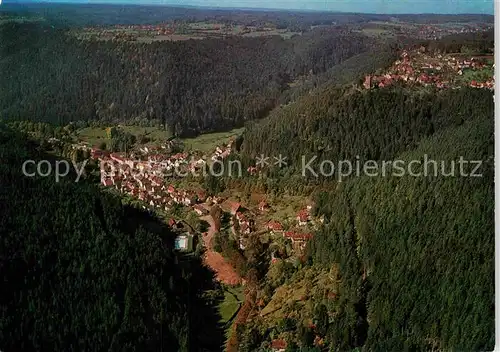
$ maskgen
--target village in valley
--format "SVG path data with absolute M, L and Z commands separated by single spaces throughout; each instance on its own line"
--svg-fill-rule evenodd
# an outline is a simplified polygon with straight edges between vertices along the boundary
M 269 250 L 269 265 L 285 260 L 294 262 L 301 259 L 307 243 L 312 239 L 314 230 L 324 220 L 313 218 L 313 203 L 308 200 L 298 200 L 292 209 L 288 204 L 269 201 L 264 194 L 245 201 L 230 192 L 219 194 L 211 194 L 203 188 L 202 182 L 184 182 L 184 175 L 203 175 L 215 163 L 223 163 L 235 150 L 235 138 L 222 142 L 211 152 L 205 153 L 198 151 L 181 151 L 175 146 L 176 140 L 172 139 L 157 146 L 141 146 L 128 153 L 114 153 L 94 147 L 89 147 L 90 157 L 98 166 L 101 186 L 134 200 L 145 210 L 160 214 L 176 234 L 175 243 L 176 249 L 187 254 L 195 252 L 198 246 L 204 246 L 204 259 L 207 265 L 213 269 L 219 281 L 230 286 L 240 285 L 244 283 L 235 270 L 215 248 L 214 239 L 221 232 L 225 232 L 237 245 L 241 253 L 246 250 L 250 241 L 256 238 L 267 244 L 267 248 L 276 248 L 270 245 L 275 241 L 284 242 L 288 250 Z M 245 175 L 249 177 L 259 177 L 259 169 L 254 166 L 246 169 Z M 201 229 L 194 223 L 189 223 L 185 218 L 194 216 L 207 226 Z M 175 217 L 175 209 L 182 209 L 182 215 Z M 79 143 L 76 148 L 82 148 L 85 144 Z
M 79 141 L 73 148 L 86 150 L 98 169 L 99 179 L 102 186 L 131 200 L 144 209 L 161 215 L 176 234 L 175 245 L 177 250 L 187 253 L 193 253 L 202 245 L 206 264 L 213 269 L 220 281 L 228 285 L 238 285 L 243 282 L 235 270 L 221 254 L 221 250 L 214 247 L 220 233 L 226 234 L 243 254 L 249 242 L 257 238 L 266 244 L 270 265 L 281 260 L 301 261 L 306 245 L 313 237 L 314 231 L 324 220 L 314 217 L 314 204 L 308 199 L 295 199 L 291 202 L 284 199 L 271 199 L 267 194 L 255 194 L 241 197 L 235 189 L 222 192 L 209 192 L 204 184 L 203 179 L 215 164 L 221 164 L 236 153 L 236 133 L 217 138 L 205 148 L 186 148 L 175 138 L 160 139 L 146 145 L 139 144 L 127 152 L 111 152 L 92 143 Z M 474 56 L 463 54 L 441 54 L 421 48 L 401 51 L 400 58 L 389 69 L 366 76 L 361 89 L 381 89 L 393 86 L 432 87 L 439 89 L 452 89 L 464 86 L 494 90 L 493 72 L 494 66 L 491 55 Z M 246 177 L 260 177 L 262 169 L 256 165 L 238 171 Z M 277 241 L 285 243 L 289 250 L 278 250 L 270 244 Z M 187 224 L 186 219 L 190 215 L 206 225 Z
M 200 256 L 207 267 L 213 271 L 215 279 L 225 288 L 225 298 L 220 307 L 223 323 L 230 323 L 243 306 L 251 277 L 240 263 L 257 256 L 267 271 L 282 270 L 286 267 L 301 268 L 305 261 L 308 243 L 312 241 L 315 233 L 326 220 L 316 215 L 314 201 L 306 197 L 279 195 L 229 186 L 216 191 L 205 182 L 212 177 L 218 178 L 214 170 L 237 160 L 242 129 L 198 136 L 192 140 L 182 140 L 170 134 L 165 126 L 155 127 L 122 126 L 110 127 L 96 126 L 76 127 L 69 125 L 63 131 L 68 140 L 52 138 L 46 141 L 63 156 L 61 144 L 86 154 L 79 159 L 89 161 L 90 171 L 105 191 L 119 196 L 122 200 L 154 215 L 163 220 L 172 230 L 172 242 L 182 257 Z M 426 89 L 453 89 L 464 87 L 494 90 L 494 64 L 492 55 L 473 55 L 469 53 L 444 54 L 421 47 L 401 51 L 399 59 L 388 68 L 379 70 L 358 81 L 355 90 L 362 91 L 397 88 Z M 286 308 L 289 302 L 302 302 L 307 295 L 306 286 L 313 281 L 328 300 L 334 301 L 338 298 L 335 289 L 330 289 L 335 272 L 334 268 L 323 272 L 305 271 L 304 278 L 298 279 L 293 291 L 291 286 L 283 285 L 270 295 L 261 289 L 255 298 L 257 319 L 273 321 L 281 319 L 293 310 Z M 257 161 L 235 172 L 242 184 L 249 183 L 262 177 L 265 166 L 260 166 Z M 272 339 L 270 346 L 273 351 L 284 351 L 288 343 L 282 337 Z M 114 145 L 112 140 L 135 135 L 130 148 Z M 234 177 L 223 172 L 221 179 Z M 322 341 L 314 341 L 319 347 Z

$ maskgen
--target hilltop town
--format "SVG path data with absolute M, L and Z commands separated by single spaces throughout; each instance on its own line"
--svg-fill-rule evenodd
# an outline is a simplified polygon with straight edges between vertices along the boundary
M 387 71 L 380 74 L 366 76 L 363 85 L 364 89 L 382 88 L 399 83 L 407 86 L 411 85 L 415 86 L 432 86 L 440 89 L 453 88 L 458 88 L 462 86 L 469 86 L 473 88 L 484 88 L 493 90 L 494 86 L 494 75 L 493 77 L 494 64 L 492 55 L 472 56 L 464 54 L 441 54 L 433 52 L 429 52 L 423 47 L 412 51 L 404 50 L 401 55 L 400 59 L 395 62 Z

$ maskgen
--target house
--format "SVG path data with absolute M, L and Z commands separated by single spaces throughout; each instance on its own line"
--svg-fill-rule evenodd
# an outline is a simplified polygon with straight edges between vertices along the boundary
M 243 213 L 239 212 L 236 213 L 236 218 L 240 224 L 245 221 L 246 221 L 246 218 Z
M 305 226 L 309 220 L 309 214 L 307 210 L 305 208 L 298 213 L 296 218 L 299 223 L 300 226 Z
M 319 219 L 319 222 L 322 224 L 324 224 L 325 220 L 325 216 L 323 215 L 321 215 Z
M 365 89 L 369 89 L 371 88 L 372 78 L 370 75 L 367 75 L 365 78 L 365 80 L 363 84 L 363 85 Z
M 95 147 L 91 149 L 91 158 L 95 160 L 96 160 L 102 157 L 103 155 L 103 151 Z
M 243 234 L 250 234 L 251 232 L 251 230 L 249 222 L 243 222 L 240 226 L 240 232 Z
M 241 250 L 245 250 L 246 249 L 245 240 L 241 237 L 240 236 L 239 243 L 239 247 Z
M 125 159 L 121 156 L 115 153 L 112 153 L 110 156 L 111 159 L 116 162 L 120 164 L 121 164 L 125 163 Z
M 182 201 L 184 204 L 184 205 L 188 206 L 196 203 L 196 195 L 190 193 L 185 195 Z
M 197 193 L 197 197 L 199 202 L 205 202 L 207 199 L 207 195 L 205 191 L 198 191 Z
M 207 214 L 209 212 L 201 205 L 197 204 L 193 206 L 194 211 L 200 216 Z
M 292 231 L 288 231 L 284 233 L 284 237 L 289 238 L 292 240 L 292 243 L 299 242 L 304 242 L 309 240 L 312 239 L 313 235 L 312 234 L 308 234 L 296 233 Z
M 103 179 L 102 182 L 104 186 L 109 187 L 113 185 L 113 181 L 109 178 L 105 178 L 107 179 Z
M 192 251 L 193 243 L 193 238 L 194 237 L 187 233 L 186 234 L 180 235 L 176 237 L 175 242 L 175 248 L 176 250 L 185 251 Z
M 152 184 L 155 186 L 161 186 L 163 182 L 164 181 L 160 178 L 156 176 L 155 176 L 151 178 Z
M 267 225 L 268 230 L 269 230 L 274 233 L 281 232 L 283 231 L 283 227 L 282 226 L 279 222 L 275 221 L 270 221 Z
M 256 174 L 258 170 L 257 171 L 257 167 L 249 167 L 248 166 L 247 171 L 250 175 L 254 175 Z
M 311 234 L 296 233 L 292 231 L 289 231 L 284 233 L 284 237 L 290 239 L 295 250 L 300 251 L 302 251 L 305 247 L 307 242 L 313 238 L 313 235 Z
M 271 341 L 271 349 L 276 352 L 284 352 L 286 349 L 288 345 L 286 341 L 282 339 L 276 339 Z
M 175 189 L 173 185 L 169 185 L 167 189 L 167 192 L 171 194 L 175 192 Z
M 260 211 L 264 211 L 269 209 L 269 206 L 267 202 L 263 201 L 261 201 L 258 206 Z
M 231 203 L 230 207 L 231 213 L 232 214 L 234 215 L 237 214 L 241 207 L 241 204 L 237 202 L 233 202 L 235 203 Z

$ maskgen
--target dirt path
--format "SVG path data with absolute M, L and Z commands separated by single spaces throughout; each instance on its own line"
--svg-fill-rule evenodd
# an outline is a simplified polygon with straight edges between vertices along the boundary
M 221 281 L 225 284 L 233 286 L 237 285 L 241 283 L 241 279 L 232 266 L 228 263 L 224 259 L 221 254 L 214 251 L 212 246 L 213 238 L 216 232 L 215 228 L 215 224 L 214 220 L 212 216 L 204 216 L 199 218 L 208 222 L 210 226 L 207 235 L 203 236 L 204 244 L 206 248 L 206 252 L 204 256 L 205 263 L 215 272 L 217 280 Z

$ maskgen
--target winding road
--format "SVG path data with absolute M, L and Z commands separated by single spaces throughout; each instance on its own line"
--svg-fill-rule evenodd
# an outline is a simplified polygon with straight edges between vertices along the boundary
M 206 221 L 210 226 L 208 231 L 206 235 L 202 236 L 206 251 L 204 256 L 204 260 L 207 266 L 208 266 L 215 272 L 217 280 L 223 283 L 231 286 L 235 286 L 241 284 L 241 278 L 236 272 L 232 266 L 225 260 L 221 254 L 214 251 L 212 246 L 213 238 L 216 232 L 215 222 L 212 216 L 209 215 L 200 217 L 200 219 Z

